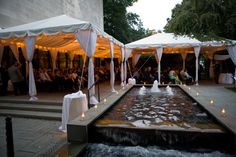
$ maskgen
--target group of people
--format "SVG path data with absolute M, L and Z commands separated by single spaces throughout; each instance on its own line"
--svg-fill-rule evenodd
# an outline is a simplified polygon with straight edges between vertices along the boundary
M 167 84 L 171 83 L 174 84 L 179 84 L 183 83 L 188 84 L 193 84 L 193 80 L 192 76 L 189 75 L 186 69 L 181 71 L 174 69 L 166 68 L 162 71 L 161 76 L 161 81 Z M 158 80 L 158 70 L 159 69 L 150 67 L 146 67 L 142 69 L 133 68 L 133 76 L 130 76 L 135 78 L 137 83 L 143 84 L 144 83 L 152 84 L 155 81 L 153 80 Z
M 36 85 L 38 91 L 46 91 L 50 92 L 55 91 L 64 91 L 73 92 L 78 90 L 82 88 L 86 88 L 88 80 L 88 67 L 76 69 L 65 69 L 63 70 L 59 69 L 55 69 L 54 72 L 50 69 L 34 69 L 34 73 Z M 9 67 L 5 69 L 3 64 L 0 72 L 1 76 L 0 77 L 1 95 L 7 95 L 7 89 L 9 85 L 9 79 L 12 84 L 14 93 L 16 95 L 22 94 L 26 94 L 27 88 L 27 83 L 21 72 L 21 66 L 17 61 Z M 187 70 L 183 70 L 179 71 L 174 69 L 164 68 L 161 74 L 161 81 L 165 83 L 181 84 L 182 82 L 188 84 L 193 84 L 193 78 L 188 74 Z M 129 77 L 134 77 L 137 83 L 143 84 L 144 83 L 150 83 L 150 84 L 154 82 L 154 80 L 158 80 L 158 68 L 146 67 L 141 69 L 134 68 L 131 73 L 128 72 Z M 94 68 L 95 81 L 99 80 L 100 82 L 110 80 L 110 70 L 108 66 L 104 66 Z M 115 66 L 115 75 L 116 81 L 120 81 L 120 68 Z

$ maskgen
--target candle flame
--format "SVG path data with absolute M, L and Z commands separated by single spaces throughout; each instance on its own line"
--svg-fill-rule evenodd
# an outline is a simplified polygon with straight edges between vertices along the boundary
M 222 115 L 223 114 L 225 114 L 225 112 L 226 112 L 224 108 L 221 110 Z
M 83 114 L 82 112 L 81 117 L 84 118 L 85 116 L 84 112 Z
M 210 104 L 213 104 L 215 102 L 212 100 L 210 100 Z
M 104 99 L 104 102 L 108 101 L 106 100 L 108 99 Z
M 94 107 L 96 110 L 98 106 L 96 105 Z

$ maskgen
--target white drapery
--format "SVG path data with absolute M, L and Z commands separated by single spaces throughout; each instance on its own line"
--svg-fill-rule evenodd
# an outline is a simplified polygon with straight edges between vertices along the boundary
M 73 61 L 75 54 L 72 52 L 67 53 L 69 54 L 70 61 L 69 68 L 73 68 Z
M 115 77 L 114 68 L 114 60 L 113 62 L 114 54 L 114 44 L 112 40 L 110 40 L 110 55 L 111 59 L 110 66 L 110 80 L 111 90 L 112 92 L 116 92 L 114 88 Z
M 89 58 L 88 77 L 88 90 L 94 83 L 94 66 L 92 57 L 95 51 L 96 46 L 97 34 L 93 30 L 89 29 L 90 30 L 78 30 L 77 34 L 76 32 L 76 37 L 81 46 L 81 47 L 85 52 L 86 54 Z M 89 99 L 90 104 L 97 104 L 98 102 L 95 96 L 95 86 L 93 86 L 89 91 L 90 97 L 90 101 Z
M 183 65 L 182 70 L 185 70 L 186 66 L 185 63 L 186 65 L 187 52 L 181 52 L 182 62 L 183 60 L 183 64 L 182 67 Z
M 19 53 L 17 45 L 10 45 L 11 51 L 12 49 L 13 54 L 19 64 Z
M 4 46 L 0 45 L 0 66 L 1 68 L 1 64 L 3 55 Z
M 56 68 L 56 63 L 58 51 L 55 50 L 51 50 L 50 53 L 52 61 L 52 69 L 53 75 Z
M 196 46 L 198 47 L 194 47 L 194 51 L 196 59 L 196 69 L 195 80 L 197 86 L 198 84 L 198 71 L 199 67 L 198 69 L 198 63 L 199 61 L 198 60 L 200 52 L 200 46 Z
M 26 74 L 25 78 L 27 79 L 28 78 L 29 70 L 29 58 L 26 51 L 26 47 L 21 47 L 22 53 L 24 57 L 25 61 L 26 59 L 25 64 L 26 70 Z
M 34 53 L 35 41 L 35 37 L 30 36 L 26 36 L 24 40 L 25 40 L 26 50 L 29 62 L 29 94 L 31 98 L 30 97 L 31 102 L 33 100 L 37 100 L 38 98 L 36 97 L 37 93 L 35 82 L 33 70 L 33 66 L 32 63 Z
M 124 48 L 122 45 L 121 50 L 121 65 L 120 72 L 121 82 L 121 86 L 124 86 L 124 68 L 125 58 L 124 54 L 125 56 Z
M 233 62 L 235 66 L 234 78 L 236 79 L 236 45 L 232 46 L 227 47 L 227 49 L 231 59 Z M 235 82 L 236 84 L 236 81 Z
M 163 47 L 160 47 L 156 48 L 156 49 L 158 64 L 158 81 L 160 84 L 161 78 L 161 60 L 163 51 Z
M 126 85 L 127 75 L 127 69 L 128 59 L 132 51 L 133 50 L 129 48 L 125 48 L 125 58 L 124 71 L 124 82 Z
M 213 53 L 214 55 L 213 51 L 211 54 L 209 51 L 208 56 L 209 60 L 210 58 L 210 62 L 209 75 L 210 79 L 213 79 L 214 77 L 214 71 L 213 58 Z
M 135 67 L 138 62 L 139 58 L 140 58 L 141 54 L 134 54 L 133 58 L 132 59 L 132 66 Z

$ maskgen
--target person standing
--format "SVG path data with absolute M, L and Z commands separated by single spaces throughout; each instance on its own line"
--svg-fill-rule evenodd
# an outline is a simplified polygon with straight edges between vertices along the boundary
M 23 77 L 19 69 L 20 65 L 20 64 L 16 62 L 8 68 L 8 74 L 11 81 L 13 85 L 14 93 L 14 95 L 18 95 L 18 91 L 21 93 L 19 94 L 23 94 L 24 90 L 23 83 Z

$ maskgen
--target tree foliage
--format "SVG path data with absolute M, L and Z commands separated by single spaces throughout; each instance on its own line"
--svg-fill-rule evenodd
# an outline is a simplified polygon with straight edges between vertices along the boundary
M 172 11 L 172 15 L 170 19 L 167 19 L 167 23 L 165 27 L 165 32 L 172 32 L 176 34 L 185 35 L 190 35 L 195 37 L 201 40 L 207 40 L 227 38 L 228 39 L 236 39 L 236 0 L 183 0 L 181 4 L 177 4 Z
M 148 30 L 145 30 L 141 21 L 138 14 L 132 13 L 127 13 L 126 8 L 133 5 L 133 3 L 137 1 L 138 0 L 103 0 L 104 10 L 104 28 L 105 32 L 106 32 L 114 37 L 120 41 L 124 43 L 128 43 L 133 41 L 147 36 Z

